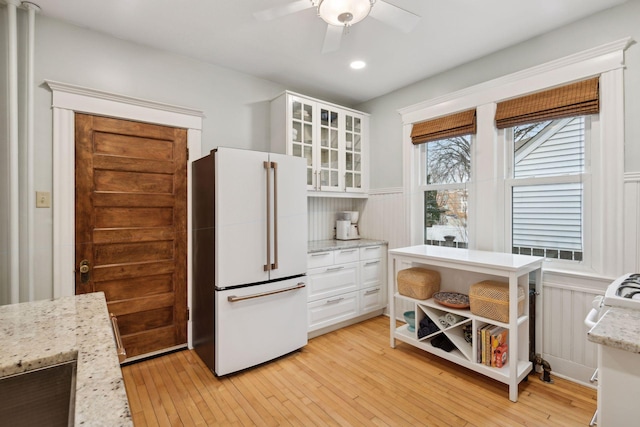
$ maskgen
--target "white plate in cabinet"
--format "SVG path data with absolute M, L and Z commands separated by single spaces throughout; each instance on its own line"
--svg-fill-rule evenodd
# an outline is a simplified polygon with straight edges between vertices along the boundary
M 359 303 L 360 309 L 360 314 L 364 314 L 372 311 L 380 309 L 384 307 L 385 295 L 385 290 L 380 286 L 373 287 L 360 290 L 360 299 Z
M 308 301 L 313 301 L 337 295 L 343 293 L 355 291 L 358 289 L 358 263 L 350 263 L 335 265 L 309 270 L 307 275 L 308 297 Z
M 307 257 L 307 269 L 310 269 L 327 266 L 334 264 L 334 251 L 327 251 L 323 252 L 308 253 Z
M 358 313 L 358 292 L 351 292 L 315 301 L 308 303 L 308 331 L 310 332 L 336 323 L 345 320 L 355 317 Z
M 375 246 L 369 246 L 360 248 L 360 260 L 365 260 L 378 259 L 382 258 L 383 254 L 383 250 L 382 246 L 379 245 Z
M 359 248 L 351 248 L 349 249 L 343 249 L 335 251 L 334 259 L 334 263 L 337 264 L 355 262 L 359 260 Z

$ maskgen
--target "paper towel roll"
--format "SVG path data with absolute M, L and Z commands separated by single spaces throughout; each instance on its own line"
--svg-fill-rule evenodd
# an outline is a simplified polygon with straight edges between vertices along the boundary
M 445 313 L 445 319 L 449 326 L 455 325 L 456 324 L 463 320 L 464 318 L 455 314 L 451 313 L 447 313 L 446 315 Z
M 449 326 L 448 322 L 446 318 L 446 315 L 441 315 L 443 316 L 438 317 L 438 322 L 442 328 L 446 328 Z

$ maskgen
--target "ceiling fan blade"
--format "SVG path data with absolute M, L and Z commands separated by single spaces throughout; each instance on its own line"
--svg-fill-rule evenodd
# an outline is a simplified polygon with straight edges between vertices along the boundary
M 297 0 L 290 3 L 284 5 L 271 8 L 260 11 L 253 13 L 254 18 L 261 21 L 267 21 L 282 17 L 291 14 L 313 7 L 313 3 L 308 0 Z
M 325 34 L 324 42 L 322 50 L 322 54 L 335 51 L 340 48 L 341 41 L 344 30 L 345 27 L 331 25 L 327 24 L 327 30 Z
M 408 11 L 386 2 L 382 0 L 377 0 L 373 6 L 370 12 L 371 17 L 393 27 L 405 33 L 409 32 L 415 28 L 421 17 Z

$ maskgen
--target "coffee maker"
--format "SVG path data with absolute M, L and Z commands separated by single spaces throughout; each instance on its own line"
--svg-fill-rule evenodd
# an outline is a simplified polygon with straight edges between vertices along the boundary
M 359 212 L 355 211 L 344 211 L 336 213 L 336 240 L 352 240 L 360 238 L 357 224 L 359 217 Z

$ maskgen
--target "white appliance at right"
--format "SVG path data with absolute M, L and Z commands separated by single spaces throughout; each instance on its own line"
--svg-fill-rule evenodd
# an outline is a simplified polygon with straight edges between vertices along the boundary
M 591 378 L 591 382 L 598 382 L 598 407 L 591 421 L 590 426 L 617 426 L 640 425 L 640 406 L 637 401 L 638 391 L 640 387 L 640 355 L 623 350 L 615 349 L 599 343 L 598 348 L 598 367 Z M 635 310 L 640 310 L 640 273 L 628 273 L 619 277 L 608 286 L 604 296 L 597 296 L 592 303 L 593 307 L 585 319 L 585 325 L 591 329 L 610 308 L 617 307 Z

